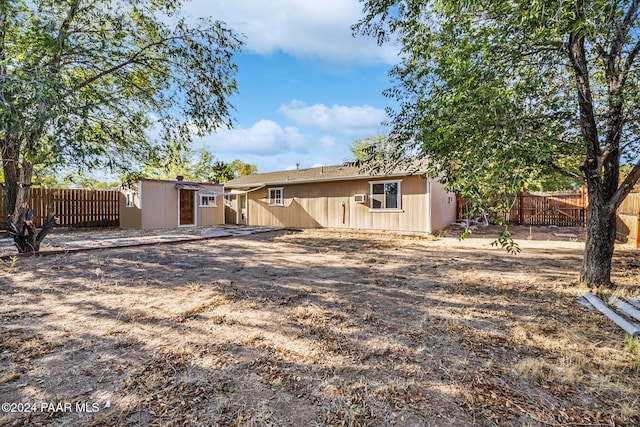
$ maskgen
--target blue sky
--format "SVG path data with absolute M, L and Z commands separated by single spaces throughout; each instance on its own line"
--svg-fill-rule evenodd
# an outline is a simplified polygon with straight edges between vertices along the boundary
M 357 0 L 325 0 L 321 2 L 306 0 L 194 0 L 185 6 L 186 17 L 210 16 L 223 22 L 243 36 L 246 44 L 241 54 L 237 56 L 239 94 L 232 99 L 236 124 L 232 130 L 223 129 L 215 134 L 196 140 L 195 148 L 204 146 L 220 160 L 229 161 L 237 159 L 257 165 L 259 173 L 294 168 L 299 164 L 301 168 L 340 163 L 350 155 L 349 147 L 354 140 L 383 133 L 382 123 L 386 118 L 385 109 L 391 102 L 381 92 L 392 85 L 387 72 L 397 60 L 397 48 L 391 45 L 379 47 L 372 38 L 352 36 L 350 26 L 362 18 L 362 4 Z

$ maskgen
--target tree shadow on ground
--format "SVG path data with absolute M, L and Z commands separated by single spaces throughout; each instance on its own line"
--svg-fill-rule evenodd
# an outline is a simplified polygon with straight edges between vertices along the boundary
M 640 420 L 625 403 L 639 398 L 633 356 L 621 350 L 620 335 L 611 324 L 575 305 L 571 283 L 579 256 L 575 251 L 540 253 L 530 258 L 508 258 L 486 250 L 467 251 L 425 246 L 398 239 L 274 233 L 262 236 L 164 246 L 101 251 L 50 258 L 25 259 L 0 274 L 5 302 L 2 313 L 0 400 L 10 402 L 111 402 L 111 406 L 94 413 L 39 412 L 3 414 L 3 421 L 20 425 L 314 425 L 508 425 L 600 422 L 600 418 L 630 425 Z

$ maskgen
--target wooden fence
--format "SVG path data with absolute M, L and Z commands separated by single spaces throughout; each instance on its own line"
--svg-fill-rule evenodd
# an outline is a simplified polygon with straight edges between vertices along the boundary
M 508 222 L 522 225 L 541 226 L 555 225 L 560 226 L 584 226 L 586 222 L 586 211 L 587 199 L 585 191 L 582 189 L 578 191 L 546 192 L 527 192 L 523 190 L 515 196 L 510 211 L 504 216 Z M 458 219 L 466 219 L 466 207 L 463 200 L 458 199 Z
M 541 226 L 555 225 L 565 227 L 585 226 L 586 222 L 586 215 L 587 197 L 584 187 L 578 191 L 544 192 L 525 192 L 522 190 L 518 195 L 509 213 L 509 220 L 522 225 Z
M 522 191 L 514 197 L 514 203 L 506 218 L 511 223 L 536 226 L 546 226 L 550 225 L 563 226 L 585 226 L 587 217 L 586 210 L 588 199 L 584 187 L 579 191 L 557 192 L 526 192 Z M 616 225 L 616 236 L 618 241 L 631 244 L 640 250 L 640 183 L 626 198 L 618 209 Z M 458 219 L 466 219 L 466 208 L 463 200 L 458 199 Z
M 640 249 L 640 185 L 634 188 L 631 193 L 627 196 L 618 209 L 616 233 L 616 238 L 621 242 L 631 244 Z
M 100 190 L 32 188 L 29 206 L 34 210 L 34 220 L 37 227 L 42 227 L 49 208 L 58 219 L 58 227 L 115 227 L 119 226 L 119 191 L 114 189 Z M 6 219 L 6 201 L 3 193 L 0 197 L 0 211 Z M 4 229 L 5 225 L 2 220 L 0 224 L 0 229 Z

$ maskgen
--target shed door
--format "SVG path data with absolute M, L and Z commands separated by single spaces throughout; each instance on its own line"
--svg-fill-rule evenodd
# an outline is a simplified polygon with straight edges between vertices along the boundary
M 180 189 L 179 200 L 179 225 L 195 225 L 195 191 L 186 189 Z

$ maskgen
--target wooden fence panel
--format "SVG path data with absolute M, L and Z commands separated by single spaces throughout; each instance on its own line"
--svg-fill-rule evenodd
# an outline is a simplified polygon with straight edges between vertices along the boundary
M 514 196 L 514 202 L 510 210 L 505 216 L 508 222 L 524 225 L 541 226 L 555 225 L 560 226 L 584 226 L 586 222 L 586 214 L 587 198 L 584 189 L 577 191 L 549 192 L 521 192 Z M 458 219 L 464 219 L 466 215 L 464 201 L 458 197 Z
M 586 222 L 586 211 L 587 199 L 584 190 L 578 191 L 548 192 L 534 192 L 526 193 L 523 191 L 519 194 L 510 212 L 510 217 L 511 221 L 522 225 L 543 226 L 553 225 L 567 227 L 585 226 Z
M 49 210 L 59 218 L 58 227 L 70 227 L 74 228 L 89 227 L 119 227 L 119 191 L 110 189 L 104 190 L 70 189 L 31 188 L 31 195 L 30 206 L 34 211 L 34 220 L 37 227 L 42 227 Z M 0 212 L 6 218 L 6 203 L 4 193 L 0 197 Z M 4 222 L 0 222 L 0 230 L 5 228 Z
M 640 248 L 640 186 L 638 186 L 627 196 L 618 209 L 618 212 L 616 224 L 616 238 L 622 242 L 631 244 L 636 246 L 636 248 Z

